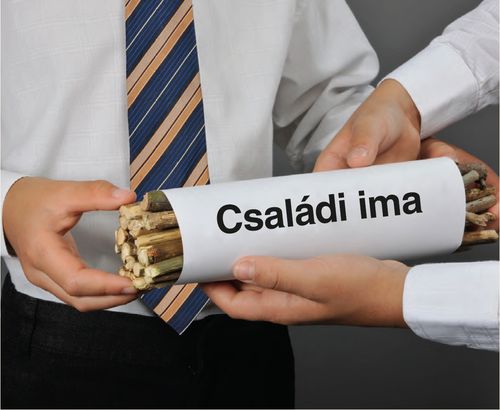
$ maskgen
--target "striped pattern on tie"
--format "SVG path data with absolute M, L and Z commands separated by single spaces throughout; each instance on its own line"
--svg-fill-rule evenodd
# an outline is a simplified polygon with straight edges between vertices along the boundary
M 130 166 L 131 188 L 135 190 L 139 200 L 147 191 L 183 186 L 206 185 L 209 181 L 202 98 L 191 0 L 127 0 L 125 8 L 126 24 L 127 87 L 129 136 L 130 140 Z M 178 332 L 182 333 L 209 300 L 197 284 L 173 286 L 169 289 L 156 289 L 148 292 L 142 296 L 143 302 Z

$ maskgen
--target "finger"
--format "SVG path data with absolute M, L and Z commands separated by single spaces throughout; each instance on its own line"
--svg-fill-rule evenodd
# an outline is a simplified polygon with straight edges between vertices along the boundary
M 267 289 L 271 289 L 294 294 L 310 299 L 315 299 L 319 289 L 323 286 L 330 267 L 320 258 L 297 260 L 280 259 L 266 256 L 257 256 L 253 257 L 248 257 L 238 261 L 233 270 L 235 276 L 238 280 L 250 282 L 260 287 Z
M 56 200 L 61 204 L 65 206 L 67 211 L 72 212 L 80 212 L 100 210 L 115 210 L 120 206 L 135 201 L 136 196 L 134 192 L 128 189 L 123 189 L 119 188 L 107 181 L 101 180 L 95 181 L 73 182 L 66 182 L 63 188 L 58 195 Z
M 349 151 L 346 158 L 349 166 L 353 168 L 358 167 L 368 166 L 373 164 L 376 158 L 380 148 L 388 133 L 385 123 L 375 116 L 365 116 L 367 117 L 362 117 L 353 123 L 352 128 L 352 134 Z
M 429 137 L 422 141 L 421 146 L 420 152 L 420 156 L 422 159 L 442 157 L 448 157 L 457 162 L 461 162 L 459 156 L 458 158 L 456 147 L 453 146 L 435 138 Z
M 262 292 L 255 292 L 251 290 L 238 290 L 236 284 L 232 282 L 218 282 L 214 283 L 208 283 L 202 284 L 202 288 L 209 298 L 214 303 L 227 314 L 233 318 L 249 320 L 266 320 L 269 312 L 265 312 L 262 308 L 260 296 Z
M 313 172 L 317 172 L 333 170 L 344 169 L 348 167 L 345 158 L 349 148 L 350 131 L 348 127 L 344 127 L 332 140 L 320 154 L 315 164 Z
M 251 283 L 240 282 L 238 281 L 233 281 L 235 282 L 234 285 L 236 288 L 237 289 L 241 291 L 244 290 L 249 290 L 260 293 L 264 291 L 265 289 L 259 286 L 255 285 Z
M 267 321 L 288 325 L 298 323 L 314 322 L 320 320 L 323 309 L 321 305 L 313 301 L 308 300 L 299 296 L 285 293 L 280 291 L 265 289 L 261 291 L 247 290 L 237 290 L 233 284 L 228 282 L 216 282 L 202 285 L 204 290 L 214 303 L 231 317 L 237 319 Z
M 43 272 L 38 271 L 31 274 L 37 277 L 36 278 L 29 280 L 37 286 L 51 293 L 65 303 L 74 307 L 81 312 L 86 312 L 96 310 L 108 309 L 128 303 L 134 300 L 137 296 L 132 295 L 110 296 L 82 297 L 76 297 L 69 295 L 66 291 Z
M 70 246 L 60 237 L 56 235 L 46 235 L 43 247 L 44 247 L 43 254 L 39 253 L 37 259 L 32 263 L 36 268 L 46 274 L 63 289 L 69 296 L 93 296 L 112 295 L 135 294 L 137 293 L 130 280 L 120 276 L 95 269 L 88 268 L 81 259 L 71 252 Z

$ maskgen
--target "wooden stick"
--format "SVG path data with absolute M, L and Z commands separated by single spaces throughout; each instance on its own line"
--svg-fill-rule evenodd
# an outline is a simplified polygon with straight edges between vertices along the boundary
M 137 277 L 139 278 L 134 278 L 132 281 L 134 287 L 139 290 L 143 291 L 144 290 L 149 290 L 153 288 L 147 283 L 146 284 L 145 278 L 141 277 Z
M 148 212 L 144 213 L 142 221 L 145 228 L 149 230 L 156 229 L 165 229 L 172 228 L 178 226 L 177 220 L 175 215 L 173 211 L 163 211 L 161 212 Z
M 141 207 L 143 211 L 157 212 L 162 211 L 172 210 L 171 205 L 166 196 L 162 191 L 152 191 L 145 194 L 143 199 L 141 203 Z
M 128 225 L 129 219 L 128 219 L 124 216 L 120 216 L 119 219 L 119 224 L 122 229 L 128 229 Z
M 166 259 L 181 255 L 183 252 L 182 242 L 180 239 L 167 242 L 161 244 L 144 247 L 138 249 L 138 261 L 145 266 L 150 266 L 148 265 L 154 264 Z
M 181 272 L 179 271 L 175 271 L 177 272 L 174 272 L 157 277 L 154 278 L 149 276 L 145 276 L 145 279 L 148 284 L 158 284 L 167 282 L 169 283 L 173 283 L 178 280 L 179 277 Z
M 183 266 L 183 256 L 178 256 L 173 258 L 165 260 L 149 266 L 145 268 L 144 275 L 147 277 L 154 278 L 181 270 Z
M 139 229 L 144 228 L 144 223 L 143 225 L 142 219 L 131 219 L 133 220 L 128 220 L 127 226 L 126 230 L 127 229 L 130 231 Z
M 466 221 L 470 222 L 472 224 L 477 226 L 486 227 L 488 222 L 489 222 L 489 217 L 485 214 L 477 214 L 470 212 L 466 212 Z
M 470 202 L 483 197 L 496 194 L 496 190 L 494 186 L 489 186 L 483 189 L 476 188 L 468 189 L 466 191 L 466 202 Z
M 465 164 L 457 164 L 458 167 L 462 175 L 464 175 L 468 173 L 473 170 L 477 172 L 479 174 L 479 178 L 485 179 L 487 176 L 487 168 L 484 164 L 480 163 L 467 163 Z
M 132 269 L 135 277 L 139 277 L 144 275 L 144 266 L 138 262 L 135 262 Z
M 142 210 L 139 202 L 134 203 L 126 205 L 122 205 L 119 209 L 119 214 L 129 220 L 131 219 L 142 218 L 143 210 Z
M 467 246 L 479 244 L 495 242 L 499 237 L 495 230 L 479 230 L 477 231 L 465 232 L 463 237 L 462 246 Z
M 482 215 L 488 219 L 488 222 L 491 222 L 496 220 L 497 218 L 496 214 L 495 214 L 491 212 L 485 212 L 484 214 L 480 214 Z
M 466 211 L 468 212 L 479 213 L 485 211 L 490 208 L 494 205 L 496 204 L 496 197 L 493 195 L 488 195 L 488 196 L 480 198 L 474 201 L 466 203 Z
M 144 224 L 142 219 L 134 219 L 129 221 L 128 226 L 128 231 L 130 235 L 134 238 L 138 238 L 140 236 L 156 232 L 160 232 L 162 230 L 160 229 L 149 229 L 145 228 Z
M 126 241 L 128 237 L 127 231 L 121 228 L 119 228 L 116 232 L 116 241 L 117 245 L 122 246 Z
M 143 247 L 151 245 L 161 244 L 162 243 L 180 239 L 181 237 L 179 229 L 170 229 L 163 231 L 149 234 L 140 236 L 135 240 L 135 244 L 137 248 Z
M 160 282 L 152 284 L 152 287 L 158 289 L 169 287 L 170 287 L 176 284 L 176 280 L 174 280 L 170 281 Z
M 132 271 L 133 267 L 136 262 L 136 259 L 132 256 L 127 256 L 125 260 L 124 265 L 125 270 L 130 271 Z
M 133 243 L 129 242 L 126 242 L 122 245 L 121 250 L 121 257 L 123 262 L 125 262 L 125 259 L 129 256 L 136 256 L 137 254 L 137 249 Z
M 478 172 L 476 170 L 472 170 L 466 174 L 462 176 L 463 180 L 464 186 L 467 186 L 479 180 L 480 176 Z
M 126 277 L 128 276 L 128 272 L 122 267 L 123 268 L 120 268 L 118 273 L 119 273 L 120 276 Z

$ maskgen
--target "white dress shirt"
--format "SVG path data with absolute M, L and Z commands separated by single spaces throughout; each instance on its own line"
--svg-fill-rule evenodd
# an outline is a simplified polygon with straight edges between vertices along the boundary
M 421 115 L 421 136 L 426 137 L 490 104 L 498 104 L 499 70 L 499 9 L 498 0 L 485 0 L 475 9 L 454 22 L 446 28 L 442 35 L 433 40 L 428 47 L 386 77 L 399 81 L 410 94 Z M 473 348 L 499 350 L 499 266 L 498 261 L 454 264 L 433 264 L 417 266 L 411 269 L 406 280 L 403 298 L 404 319 L 409 326 L 418 336 L 448 344 L 465 345 Z
M 377 57 L 345 2 L 341 0 L 194 0 L 194 13 L 204 107 L 210 177 L 212 183 L 271 176 L 273 140 L 284 146 L 292 164 L 298 170 L 311 170 L 317 155 L 371 91 L 369 84 L 379 70 Z M 11 185 L 22 176 L 29 175 L 71 180 L 106 179 L 119 186 L 129 186 L 129 157 L 126 98 L 124 0 L 2 0 L 2 202 Z M 117 215 L 113 212 L 86 213 L 72 232 L 84 259 L 92 266 L 116 273 L 120 261 L 113 253 L 113 233 L 117 225 Z M 56 297 L 30 284 L 24 275 L 18 259 L 8 255 L 1 239 L 3 256 L 17 290 L 34 297 L 59 302 Z M 143 314 L 150 314 L 139 301 L 112 310 Z

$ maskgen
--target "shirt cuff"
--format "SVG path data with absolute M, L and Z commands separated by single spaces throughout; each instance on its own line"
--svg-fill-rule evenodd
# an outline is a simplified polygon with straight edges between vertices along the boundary
M 473 113 L 478 105 L 479 87 L 472 72 L 460 55 L 451 45 L 439 43 L 433 43 L 383 79 L 395 79 L 408 91 L 420 113 L 421 119 L 421 138 L 430 136 L 451 124 Z
M 2 215 L 3 215 L 3 205 L 7 194 L 13 184 L 18 180 L 26 175 L 8 171 L 2 169 L 1 174 L 1 200 L 2 208 L 0 214 L 0 225 L 2 229 L 0 229 L 0 253 L 2 257 L 13 256 L 11 251 L 9 253 L 10 246 L 7 245 L 6 239 L 4 235 Z
M 403 299 L 403 311 L 404 319 L 413 332 L 421 337 L 438 342 L 453 345 L 463 345 L 473 348 L 499 351 L 499 265 L 497 261 L 486 262 L 429 264 L 417 266 L 410 270 L 405 281 Z

